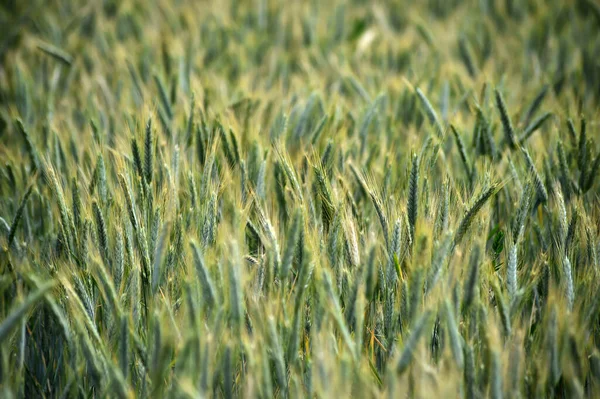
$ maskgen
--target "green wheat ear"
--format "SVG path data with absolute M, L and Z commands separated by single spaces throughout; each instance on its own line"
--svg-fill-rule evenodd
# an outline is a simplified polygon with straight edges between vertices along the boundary
M 284 397 L 464 397 L 600 397 L 600 294 L 600 263 L 598 177 L 600 170 L 598 40 L 600 8 L 595 2 L 536 2 L 535 7 L 515 1 L 482 1 L 479 7 L 464 7 L 456 1 L 411 2 L 410 14 L 395 4 L 339 0 L 297 3 L 268 0 L 203 2 L 159 0 L 135 3 L 107 0 L 91 6 L 83 0 L 44 2 L 43 11 L 26 1 L 9 1 L 0 14 L 0 185 L 0 397 Z

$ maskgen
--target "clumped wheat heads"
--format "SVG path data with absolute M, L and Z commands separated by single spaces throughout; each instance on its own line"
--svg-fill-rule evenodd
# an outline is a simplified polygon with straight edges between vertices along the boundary
M 385 1 L 372 8 L 356 0 L 303 3 L 158 1 L 135 4 L 105 0 L 101 5 L 75 0 L 45 4 L 42 12 L 23 0 L 0 7 L 0 23 L 5 28 L 0 54 L 0 397 L 383 397 L 599 397 L 599 284 L 598 177 L 600 154 L 597 137 L 600 76 L 597 72 L 598 7 L 590 2 L 483 2 L 475 8 L 462 1 L 411 3 L 411 13 L 433 17 L 421 22 Z

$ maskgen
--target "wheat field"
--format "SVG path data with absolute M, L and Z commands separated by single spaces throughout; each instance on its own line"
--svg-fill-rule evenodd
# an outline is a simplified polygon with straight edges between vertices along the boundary
M 600 5 L 593 0 L 380 0 L 249 0 L 7 0 L 0 4 L 0 354 L 0 397 L 5 398 L 272 398 L 598 398 L 600 394 Z

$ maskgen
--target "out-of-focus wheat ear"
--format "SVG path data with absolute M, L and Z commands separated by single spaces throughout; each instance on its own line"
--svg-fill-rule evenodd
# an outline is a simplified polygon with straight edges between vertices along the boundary
M 524 143 L 530 137 L 549 119 L 554 115 L 550 112 L 546 112 L 532 122 L 526 127 L 522 133 L 519 138 L 519 143 Z
M 292 185 L 296 195 L 301 202 L 303 202 L 302 188 L 301 187 L 296 176 L 296 173 L 290 159 L 288 154 L 286 153 L 284 149 L 278 146 L 275 146 L 275 151 L 281 164 L 286 177 L 290 181 Z
M 506 155 L 512 180 L 518 189 L 518 192 L 523 192 L 523 187 L 520 178 L 513 161 L 511 154 L 507 153 Z
M 79 335 L 80 339 L 80 346 L 83 352 L 86 363 L 88 374 L 89 372 L 90 382 L 91 386 L 96 390 L 100 390 L 102 385 L 102 378 L 101 365 L 98 365 L 98 361 L 96 360 L 99 356 L 95 350 L 94 346 L 90 341 L 86 334 Z
M 74 177 L 71 181 L 72 199 L 72 207 L 73 221 L 76 232 L 79 235 L 81 231 L 83 217 L 82 219 L 82 204 L 79 183 Z
M 450 254 L 452 250 L 453 236 L 451 233 L 448 233 L 435 247 L 433 258 L 430 269 L 429 270 L 427 282 L 425 290 L 426 294 L 432 290 L 436 284 L 440 276 Z
M 423 92 L 417 87 L 416 93 L 423 106 L 426 115 L 430 123 L 434 126 L 437 137 L 441 139 L 444 135 L 444 130 L 440 122 L 437 114 L 433 107 Z
M 356 359 L 360 360 L 363 348 L 364 321 L 365 311 L 365 303 L 364 288 L 364 284 L 361 283 L 358 288 L 358 292 L 356 300 L 354 304 L 354 309 L 355 321 L 354 325 L 355 343 L 355 347 L 356 351 L 355 356 Z
M 418 195 L 419 173 L 419 159 L 417 155 L 413 154 L 412 159 L 412 164 L 410 174 L 408 199 L 407 210 L 410 228 L 411 237 L 413 242 L 415 241 L 416 227 L 416 223 L 418 215 Z
M 449 213 L 450 199 L 450 193 L 449 178 L 447 175 L 442 185 L 441 199 L 439 202 L 439 206 L 436 219 L 435 226 L 435 237 L 436 239 L 442 235 L 448 228 Z
M 579 187 L 583 188 L 586 182 L 588 163 L 587 154 L 588 156 L 587 145 L 587 128 L 586 119 L 582 117 L 581 123 L 579 139 L 578 146 L 578 152 L 577 157 L 580 174 Z
M 596 156 L 589 173 L 588 176 L 587 180 L 583 188 L 584 193 L 590 190 L 592 187 L 594 183 L 595 179 L 596 176 L 600 175 L 600 151 Z
M 116 290 L 115 289 L 114 283 L 108 274 L 105 266 L 96 262 L 95 262 L 97 278 L 100 282 L 99 286 L 106 302 L 109 308 L 112 312 L 112 321 L 118 321 L 121 315 L 120 306 Z
M 245 160 L 242 159 L 240 162 L 240 186 L 241 200 L 242 206 L 245 206 L 247 202 L 247 195 L 248 197 L 247 188 L 247 181 L 248 179 L 247 174 L 248 174 Z
M 237 243 L 234 241 L 231 245 L 230 253 L 232 258 L 229 268 L 229 274 L 228 272 L 230 291 L 229 289 L 230 299 L 230 311 L 232 320 L 236 329 L 240 329 L 244 314 L 244 309 L 243 304 L 244 298 L 241 273 L 240 268 L 242 264 L 238 261 L 242 259 L 239 255 Z
M 120 291 L 121 283 L 123 279 L 125 267 L 124 246 L 122 229 L 118 228 L 117 229 L 115 241 L 114 253 L 113 260 L 114 258 L 113 271 L 113 275 L 114 283 L 115 287 L 118 292 Z
M 479 397 L 478 393 L 476 377 L 477 377 L 476 372 L 474 355 L 472 346 L 469 344 L 464 344 L 464 359 L 465 363 L 464 374 L 464 387 L 465 399 L 474 399 Z
M 389 225 L 385 210 L 382 201 L 375 191 L 371 190 L 368 191 L 374 206 L 381 225 L 386 245 L 386 247 L 389 250 L 391 242 L 389 236 Z
M 466 149 L 465 145 L 460 134 L 454 125 L 450 124 L 450 127 L 454 135 L 457 147 L 458 148 L 462 163 L 470 185 L 472 187 L 474 180 L 472 174 L 472 170 L 469 158 Z
M 323 226 L 325 231 L 329 231 L 330 226 L 333 220 L 334 216 L 337 212 L 331 187 L 325 171 L 319 159 L 316 159 L 314 167 L 313 167 L 315 175 L 321 206 Z
M 196 182 L 194 177 L 191 171 L 189 171 L 187 176 L 188 182 L 188 190 L 190 198 L 191 207 L 192 211 L 197 209 L 198 200 Z
M 467 40 L 464 36 L 461 36 L 458 41 L 458 44 L 460 57 L 471 78 L 475 78 L 477 74 L 477 69 L 472 52 Z
M 59 207 L 62 232 L 66 241 L 66 246 L 70 254 L 73 253 L 73 246 L 71 226 L 69 214 L 65 201 L 62 189 L 54 171 L 51 167 L 47 166 L 44 170 L 47 178 L 50 182 L 51 188 L 54 195 L 58 202 Z
M 225 399 L 234 399 L 234 372 L 232 364 L 232 351 L 230 346 L 227 343 L 224 351 L 222 363 L 223 387 L 223 394 Z
M 558 158 L 559 162 L 560 174 L 560 182 L 562 186 L 564 196 L 566 201 L 570 201 L 572 190 L 572 184 L 569 168 L 562 141 L 559 140 L 557 147 Z
M 152 119 L 148 118 L 146 125 L 145 133 L 144 148 L 144 164 L 143 175 L 145 179 L 148 184 L 152 181 L 153 169 L 153 145 L 154 141 L 153 138 L 152 123 Z M 140 167 L 140 172 L 142 171 Z
M 235 164 L 238 165 L 241 159 L 239 147 L 237 136 L 231 128 L 229 128 L 229 136 L 231 141 L 232 147 L 232 153 L 234 157 L 235 161 Z
M 476 292 L 478 288 L 479 280 L 479 268 L 481 247 L 476 244 L 473 249 L 470 256 L 469 261 L 469 268 L 467 280 L 465 284 L 463 285 L 464 289 L 463 296 L 463 304 L 462 306 L 464 315 L 469 310 L 476 297 Z
M 392 352 L 395 351 L 396 339 L 398 328 L 398 317 L 396 309 L 396 294 L 397 290 L 394 288 L 395 284 L 390 283 L 385 289 L 385 293 L 383 297 L 383 319 L 384 345 L 388 352 Z
M 119 365 L 121 373 L 126 381 L 127 380 L 129 371 L 129 331 L 128 320 L 127 316 L 123 314 L 120 321 L 119 346 Z
M 219 136 L 223 153 L 228 164 L 230 168 L 234 168 L 235 164 L 236 164 L 236 160 L 229 142 L 225 129 L 219 124 L 218 129 Z
M 159 94 L 159 97 L 163 110 L 170 121 L 173 119 L 173 113 L 166 86 L 163 81 L 158 74 L 154 73 L 153 78 L 157 86 Z
M 153 317 L 154 321 L 151 333 L 153 338 L 152 351 L 152 356 L 151 373 L 157 376 L 160 366 L 161 355 L 162 345 L 163 347 L 162 338 L 162 331 L 159 314 L 156 311 Z M 150 343 L 147 344 L 150 345 Z
M 283 255 L 282 259 L 281 272 L 281 280 L 284 285 L 288 275 L 291 268 L 292 263 L 294 255 L 296 251 L 296 246 L 298 242 L 300 231 L 303 227 L 303 220 L 302 211 L 298 208 L 294 214 L 293 221 L 288 231 L 285 249 Z
M 490 394 L 491 399 L 503 399 L 503 373 L 500 355 L 497 350 L 491 350 L 491 360 L 490 371 L 491 375 Z
M 496 89 L 494 90 L 495 95 L 496 105 L 498 109 L 503 127 L 504 134 L 508 144 L 511 149 L 516 149 L 517 144 L 517 140 L 515 136 L 514 129 L 511 122 L 504 100 L 501 93 Z
M 509 384 L 510 394 L 517 398 L 521 397 L 521 388 L 520 388 L 522 376 L 521 363 L 521 358 L 522 356 L 520 342 L 513 342 L 512 345 L 509 356 L 509 366 L 508 370 L 509 378 Z
M 511 301 L 514 301 L 518 289 L 517 270 L 517 245 L 512 239 L 509 245 L 508 253 L 507 270 L 507 285 L 508 291 Z
M 407 370 L 411 363 L 416 349 L 421 337 L 425 332 L 429 326 L 433 313 L 431 310 L 426 310 L 421 315 L 414 325 L 410 335 L 404 347 L 396 366 L 396 372 L 401 375 Z
M 503 332 L 505 337 L 508 337 L 511 333 L 512 329 L 510 319 L 510 313 L 509 308 L 505 301 L 504 296 L 502 292 L 500 287 L 496 281 L 493 281 L 491 284 L 493 289 L 495 301 L 498 307 L 498 310 L 501 321 Z
M 104 263 L 107 267 L 110 267 L 110 261 L 108 241 L 108 235 L 106 225 L 102 211 L 96 201 L 93 201 L 92 205 L 93 209 L 97 232 L 98 243 L 101 256 Z
M 454 314 L 453 307 L 447 298 L 444 302 L 444 308 L 446 320 L 447 325 L 450 339 L 450 345 L 454 360 L 458 368 L 462 370 L 464 364 L 462 336 L 460 335 Z
M 377 283 L 377 275 L 375 269 L 376 252 L 376 248 L 372 247 L 369 253 L 367 261 L 365 270 L 366 276 L 365 280 L 366 282 L 366 295 L 368 300 L 370 301 L 374 299 L 376 285 Z
M 287 396 L 287 376 L 282 346 L 280 342 L 275 323 L 275 319 L 271 316 L 268 320 L 269 335 L 269 339 L 271 346 L 271 351 L 273 355 L 274 359 L 277 382 L 280 388 L 283 392 L 284 396 Z
M 204 260 L 202 254 L 198 245 L 194 240 L 191 243 L 192 250 L 197 276 L 202 287 L 202 292 L 203 298 L 206 304 L 208 309 L 215 304 L 216 298 L 215 290 L 213 282 L 209 272 L 205 265 Z
M 525 226 L 530 207 L 531 202 L 532 190 L 532 186 L 530 182 L 527 182 L 524 190 L 523 190 L 515 218 L 513 222 L 512 229 L 512 234 L 513 242 L 515 243 L 519 242 L 522 238 L 525 230 Z
M 255 191 L 257 197 L 264 201 L 266 196 L 266 178 L 267 160 L 263 160 L 259 168 L 256 180 L 256 186 Z
M 10 250 L 12 244 L 15 238 L 17 229 L 20 221 L 22 217 L 27 201 L 31 194 L 34 185 L 29 185 L 21 201 L 11 225 L 9 230 L 7 244 L 7 248 Z
M 559 345 L 559 335 L 556 305 L 552 304 L 551 307 L 545 337 L 547 349 L 547 353 L 549 354 L 549 383 L 552 388 L 557 384 L 561 376 L 562 371 L 561 367 Z
M 563 261 L 563 272 L 565 280 L 565 285 L 567 305 L 568 310 L 572 312 L 573 308 L 575 299 L 574 285 L 572 268 L 571 263 L 568 256 L 564 256 Z
M 342 336 L 342 339 L 351 354 L 355 354 L 354 344 L 347 326 L 344 320 L 337 293 L 334 292 L 330 274 L 327 270 L 323 270 L 323 283 L 325 292 L 329 300 L 328 301 L 331 305 L 330 312 Z
M 50 281 L 39 285 L 36 291 L 35 291 L 25 298 L 24 301 L 14 308 L 10 313 L 0 324 L 0 343 L 4 344 L 10 334 L 20 323 L 24 318 L 29 310 L 41 300 L 43 299 L 47 292 L 55 286 L 55 281 Z
M 549 85 L 545 84 L 540 90 L 534 98 L 531 103 L 526 112 L 524 112 L 521 121 L 524 125 L 528 125 L 532 118 L 535 114 L 541 105 L 544 99 L 548 92 Z
M 540 176 L 538 173 L 534 163 L 527 150 L 522 146 L 522 152 L 524 156 L 527 167 L 533 179 L 537 194 L 537 203 L 541 202 L 542 203 L 546 203 L 548 200 L 548 193 Z
M 406 319 L 408 325 L 410 325 L 419 312 L 418 312 L 423 300 L 424 268 L 417 268 L 412 272 L 409 287 L 410 290 L 408 298 L 408 311 Z
M 344 218 L 344 230 L 348 251 L 348 256 L 349 262 L 351 267 L 354 268 L 358 267 L 360 263 L 360 258 L 359 243 L 355 224 L 349 211 Z
M 160 207 L 158 207 L 155 212 L 153 219 L 153 223 L 151 243 L 149 251 L 151 255 L 152 271 L 152 280 L 151 284 L 153 295 L 157 294 L 158 290 L 162 283 L 163 274 L 165 270 L 161 267 L 163 264 L 163 255 L 166 244 L 169 231 L 168 226 L 164 226 L 161 230 L 159 237 L 158 232 L 160 224 Z
M 585 228 L 587 245 L 588 260 L 596 272 L 598 271 L 598 254 L 596 250 L 596 246 L 594 236 L 595 236 L 590 225 L 586 224 Z
M 23 138 L 25 142 L 27 152 L 31 162 L 32 167 L 32 171 L 38 170 L 40 166 L 40 160 L 39 155 L 33 143 L 29 134 L 25 128 L 23 123 L 21 119 L 16 119 L 15 122 L 17 129 Z
M 492 196 L 497 192 L 499 185 L 497 184 L 492 184 L 489 188 L 485 189 L 479 196 L 471 207 L 467 211 L 463 217 L 456 231 L 454 238 L 454 242 L 453 247 L 459 244 L 472 223 L 475 217 L 481 209 Z

